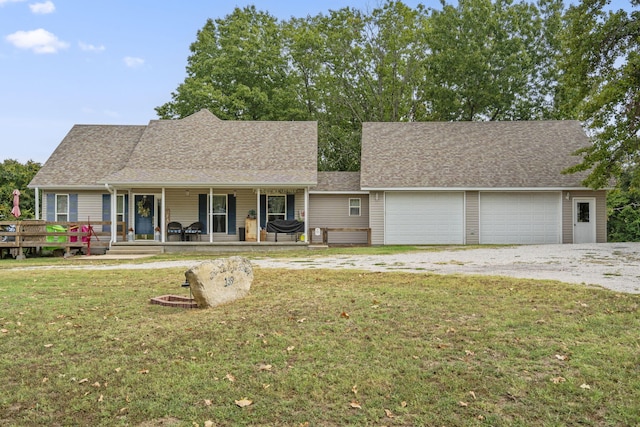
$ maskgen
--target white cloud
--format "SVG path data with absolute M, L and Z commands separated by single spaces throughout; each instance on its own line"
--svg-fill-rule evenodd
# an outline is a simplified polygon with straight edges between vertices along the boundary
M 92 44 L 88 44 L 83 42 L 79 42 L 78 44 L 81 50 L 91 52 L 101 52 L 105 50 L 106 48 L 104 45 L 96 46 Z
M 24 1 L 26 0 L 0 0 L 0 7 L 5 5 L 6 4 L 11 3 L 15 3 Z
M 136 57 L 132 57 L 128 56 L 124 58 L 123 59 L 123 60 L 126 66 L 132 68 L 136 68 L 141 67 L 145 63 L 144 59 Z
M 35 53 L 39 54 L 48 53 L 57 53 L 59 50 L 68 48 L 69 44 L 60 40 L 53 34 L 41 28 L 36 30 L 28 31 L 18 31 L 8 35 L 4 38 L 16 47 L 18 48 L 31 50 Z
M 32 13 L 37 14 L 49 14 L 54 12 L 55 10 L 55 6 L 53 2 L 49 0 L 45 1 L 47 2 L 42 3 L 38 3 L 30 4 L 29 7 L 30 8 Z

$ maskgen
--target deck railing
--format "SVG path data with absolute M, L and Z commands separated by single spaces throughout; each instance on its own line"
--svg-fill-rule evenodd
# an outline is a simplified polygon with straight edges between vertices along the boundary
M 109 230 L 111 226 L 111 221 L 82 222 L 82 221 L 69 222 L 33 220 L 24 220 L 22 221 L 0 221 L 0 254 L 7 248 L 13 256 L 23 257 L 23 249 L 33 249 L 37 251 L 44 249 L 63 249 L 66 254 L 70 253 L 73 249 L 90 248 L 108 248 L 111 236 L 111 231 L 103 231 L 103 226 Z M 118 231 L 122 233 L 122 240 L 126 239 L 126 227 L 124 222 L 117 222 Z

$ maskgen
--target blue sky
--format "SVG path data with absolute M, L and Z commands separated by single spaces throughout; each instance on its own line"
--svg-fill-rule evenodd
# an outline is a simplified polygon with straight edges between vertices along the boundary
M 234 8 L 252 5 L 281 19 L 319 14 L 349 6 L 368 11 L 380 4 L 380 0 L 256 0 L 252 1 L 188 0 L 182 2 L 137 0 L 0 0 L 0 160 L 15 159 L 23 163 L 32 160 L 43 163 L 74 124 L 145 124 L 156 117 L 154 108 L 170 100 L 170 95 L 184 79 L 189 47 L 208 18 L 222 18 L 232 12 Z M 414 7 L 419 3 L 439 8 L 439 0 L 404 0 L 405 4 Z M 88 150 L 86 158 L 77 161 L 96 161 Z

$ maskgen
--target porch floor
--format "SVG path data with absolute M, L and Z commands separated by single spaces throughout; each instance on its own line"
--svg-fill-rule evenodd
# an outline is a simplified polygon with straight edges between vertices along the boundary
M 309 248 L 309 243 L 305 242 L 292 241 L 266 242 L 213 242 L 215 243 L 198 241 L 190 242 L 169 242 L 145 241 L 136 241 L 132 242 L 114 242 L 106 253 L 110 255 L 121 254 L 128 254 L 149 255 L 165 253 L 200 252 L 214 253 L 237 252 L 256 252 L 273 251 Z

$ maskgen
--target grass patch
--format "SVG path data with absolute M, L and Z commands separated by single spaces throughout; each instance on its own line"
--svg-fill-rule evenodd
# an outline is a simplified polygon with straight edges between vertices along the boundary
M 211 420 L 218 426 L 257 425 L 449 425 L 639 425 L 637 403 L 640 399 L 639 296 L 552 282 L 481 277 L 356 272 L 319 269 L 299 271 L 256 269 L 251 295 L 235 303 L 208 310 L 182 310 L 148 304 L 149 298 L 169 293 L 183 294 L 184 269 L 155 270 L 63 271 L 4 271 L 0 286 L 0 425 L 191 425 Z M 254 403 L 240 409 L 234 401 L 246 398 Z

